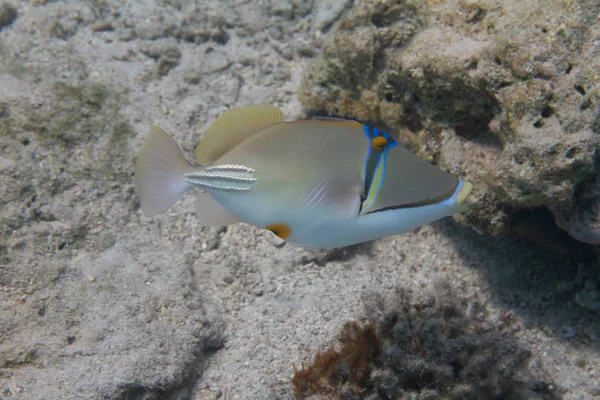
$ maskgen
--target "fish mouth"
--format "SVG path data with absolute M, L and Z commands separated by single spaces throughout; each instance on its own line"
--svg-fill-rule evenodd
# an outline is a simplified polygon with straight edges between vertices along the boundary
M 456 199 L 456 203 L 461 212 L 467 211 L 470 207 L 471 203 L 466 201 L 470 195 L 472 191 L 473 187 L 472 183 L 461 180 L 458 188 L 457 189 Z

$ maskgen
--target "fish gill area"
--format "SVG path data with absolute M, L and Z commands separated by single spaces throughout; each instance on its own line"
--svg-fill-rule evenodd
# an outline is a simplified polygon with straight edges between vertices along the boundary
M 600 126 L 600 6 L 591 1 L 479 0 L 225 0 L 84 1 L 0 0 L 0 399 L 388 399 L 541 398 L 590 399 L 600 396 L 600 271 L 597 258 L 600 184 L 596 156 Z M 150 219 L 141 215 L 133 181 L 136 154 L 151 122 L 171 132 L 189 158 L 208 125 L 227 108 L 263 102 L 279 105 L 289 120 L 323 114 L 356 119 L 400 134 L 403 143 L 421 157 L 476 185 L 471 212 L 423 227 L 415 232 L 343 249 L 316 251 L 295 248 L 248 224 L 204 229 L 194 223 L 193 196 L 186 196 L 166 214 Z

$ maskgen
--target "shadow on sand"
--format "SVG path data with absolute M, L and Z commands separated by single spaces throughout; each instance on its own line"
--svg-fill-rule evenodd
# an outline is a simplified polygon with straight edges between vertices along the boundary
M 574 282 L 579 262 L 594 263 L 593 268 L 600 268 L 597 261 L 578 261 L 576 255 L 561 255 L 539 245 L 516 238 L 493 238 L 486 235 L 480 235 L 468 228 L 458 224 L 449 218 L 435 224 L 436 229 L 450 238 L 458 253 L 467 266 L 481 272 L 485 279 L 482 290 L 491 295 L 493 301 L 507 310 L 513 310 L 526 324 L 547 327 L 560 338 L 567 340 L 575 328 L 577 333 L 574 339 L 584 337 L 583 328 L 592 328 L 596 334 L 600 333 L 600 317 L 598 312 L 588 311 L 575 304 L 575 289 L 564 292 L 557 291 L 557 282 Z M 600 341 L 591 341 L 590 347 L 600 352 Z

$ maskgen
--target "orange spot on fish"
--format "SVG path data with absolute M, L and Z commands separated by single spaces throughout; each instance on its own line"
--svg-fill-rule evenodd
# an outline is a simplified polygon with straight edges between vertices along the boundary
M 275 223 L 267 226 L 266 229 L 272 232 L 277 236 L 282 239 L 285 239 L 291 235 L 292 231 L 291 227 L 289 225 L 281 223 Z
M 381 136 L 379 136 L 372 139 L 372 149 L 377 152 L 381 152 L 385 150 L 388 144 L 388 140 Z

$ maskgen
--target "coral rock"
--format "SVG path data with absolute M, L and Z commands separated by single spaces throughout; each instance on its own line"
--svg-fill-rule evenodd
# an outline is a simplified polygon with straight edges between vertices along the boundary
M 524 3 L 516 0 L 405 1 L 359 0 L 328 37 L 321 54 L 305 74 L 300 96 L 307 113 L 341 116 L 378 124 L 399 132 L 408 138 L 407 143 L 416 153 L 446 170 L 474 182 L 477 205 L 462 219 L 477 230 L 495 235 L 510 234 L 513 212 L 526 209 L 548 209 L 558 220 L 558 224 L 578 240 L 595 244 L 599 242 L 600 209 L 593 200 L 598 189 L 594 162 L 600 126 L 600 54 L 594 50 L 594 41 L 600 31 L 599 7 L 583 2 Z M 577 199 L 585 199 L 584 206 Z

